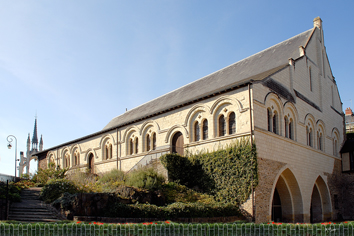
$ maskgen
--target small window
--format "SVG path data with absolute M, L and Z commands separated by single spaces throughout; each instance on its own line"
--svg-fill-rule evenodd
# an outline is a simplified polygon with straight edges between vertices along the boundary
M 109 146 L 109 159 L 112 159 L 113 155 L 113 148 L 111 143 Z
M 229 116 L 229 134 L 232 135 L 230 134 L 235 134 L 236 132 L 236 125 L 235 114 L 233 111 Z
M 268 131 L 272 131 L 272 127 L 271 129 L 272 125 L 272 113 L 269 107 L 267 110 L 267 119 L 268 127 Z
M 294 140 L 293 131 L 293 121 L 290 119 L 288 126 L 288 132 L 289 138 Z
M 288 138 L 289 138 L 289 122 L 287 117 L 284 117 L 285 131 L 285 137 Z
M 149 151 L 150 151 L 151 147 L 151 142 L 149 133 L 146 137 L 146 150 Z
M 153 150 L 156 150 L 156 133 L 153 133 Z
M 194 134 L 195 136 L 194 141 L 199 141 L 200 139 L 200 131 L 199 122 L 195 122 L 194 127 Z
M 312 136 L 312 129 L 307 126 L 306 128 L 307 140 L 307 145 L 313 147 Z
M 219 136 L 225 136 L 226 130 L 226 124 L 225 120 L 224 115 L 221 115 L 219 118 Z
M 135 154 L 137 154 L 139 152 L 138 147 L 138 138 L 136 138 L 135 141 Z
M 129 144 L 129 155 L 132 155 L 133 154 L 133 150 L 134 146 L 133 145 L 133 141 L 134 140 L 130 139 Z
M 319 150 L 323 150 L 323 142 L 322 133 L 321 132 L 317 132 L 318 140 L 318 144 L 317 145 Z
M 276 112 L 275 111 L 272 119 L 272 124 L 273 128 L 272 126 L 273 133 L 278 134 L 277 126 L 278 122 L 278 116 Z
M 109 157 L 109 147 L 107 144 L 105 147 L 104 159 L 107 160 Z
M 208 138 L 208 121 L 206 118 L 203 122 L 203 140 L 209 139 Z

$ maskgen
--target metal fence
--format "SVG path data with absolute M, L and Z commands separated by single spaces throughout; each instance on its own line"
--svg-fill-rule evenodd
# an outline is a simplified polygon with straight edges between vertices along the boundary
M 8 224 L 0 223 L 0 236 L 11 235 L 25 236 L 46 235 L 50 236 L 61 235 L 87 235 L 94 236 L 98 235 L 141 236 L 149 235 L 162 236 L 218 236 L 312 236 L 316 235 L 321 236 L 335 236 L 354 235 L 352 224 L 299 224 L 284 224 L 280 225 L 268 224 L 255 224 L 251 223 L 245 224 L 172 224 L 157 224 L 153 223 L 141 224 L 101 224 L 97 223 L 93 224 L 44 224 L 40 223 L 36 224 Z

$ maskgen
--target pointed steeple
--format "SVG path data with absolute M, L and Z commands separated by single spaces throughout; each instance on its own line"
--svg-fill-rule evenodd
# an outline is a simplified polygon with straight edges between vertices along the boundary
M 37 152 L 38 148 L 38 144 L 37 129 L 37 117 L 35 118 L 34 131 L 32 139 L 32 150 L 30 151 L 36 150 Z
M 43 149 L 43 143 L 42 134 L 41 136 L 39 146 L 39 151 L 42 151 Z

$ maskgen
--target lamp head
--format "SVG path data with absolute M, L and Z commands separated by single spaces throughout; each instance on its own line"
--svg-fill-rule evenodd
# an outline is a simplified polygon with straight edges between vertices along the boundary
M 11 149 L 12 147 L 12 145 L 10 143 L 7 145 L 8 149 Z

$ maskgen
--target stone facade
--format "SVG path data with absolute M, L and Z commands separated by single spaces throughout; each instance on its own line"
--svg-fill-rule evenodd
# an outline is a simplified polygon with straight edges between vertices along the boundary
M 114 118 L 103 130 L 93 134 L 46 150 L 38 154 L 40 167 L 45 168 L 51 160 L 61 167 L 69 167 L 73 170 L 89 168 L 96 173 L 103 173 L 113 169 L 127 171 L 150 163 L 167 152 L 196 152 L 206 150 L 212 151 L 243 137 L 252 137 L 257 146 L 259 177 L 259 183 L 252 198 L 244 204 L 244 209 L 255 215 L 256 222 L 266 222 L 271 220 L 293 222 L 312 222 L 336 219 L 341 211 L 334 207 L 334 200 L 342 197 L 338 186 L 336 176 L 341 176 L 341 170 L 334 167 L 340 164 L 339 149 L 343 142 L 344 116 L 336 83 L 331 71 L 324 44 L 321 18 L 316 18 L 312 29 L 194 82 Z M 177 100 L 171 102 L 170 96 Z

